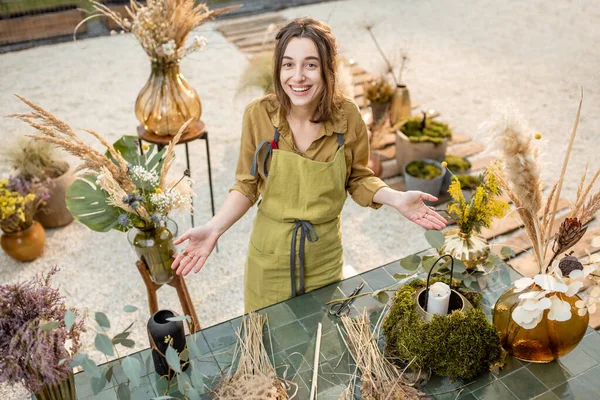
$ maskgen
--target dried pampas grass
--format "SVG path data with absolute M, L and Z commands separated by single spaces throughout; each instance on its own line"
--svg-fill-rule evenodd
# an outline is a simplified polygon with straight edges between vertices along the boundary
M 361 390 L 362 398 L 366 400 L 378 400 L 382 399 L 395 400 L 418 399 L 425 395 L 412 386 L 399 370 L 389 361 L 384 357 L 379 348 L 370 327 L 370 320 L 365 310 L 362 315 L 353 319 L 347 316 L 341 317 L 345 333 L 345 343 L 356 364 L 357 368 L 361 371 Z M 342 393 L 340 400 L 354 399 L 353 390 L 348 389 Z
M 292 382 L 280 379 L 277 375 L 266 350 L 263 340 L 263 329 L 266 319 L 263 315 L 251 313 L 243 318 L 241 326 L 238 332 L 238 341 L 234 353 L 234 360 L 238 359 L 236 372 L 231 375 L 231 371 L 223 377 L 213 392 L 216 398 L 222 400 L 237 400 L 241 399 L 256 400 L 277 400 L 292 399 L 294 395 L 288 397 L 288 392 L 296 385 Z

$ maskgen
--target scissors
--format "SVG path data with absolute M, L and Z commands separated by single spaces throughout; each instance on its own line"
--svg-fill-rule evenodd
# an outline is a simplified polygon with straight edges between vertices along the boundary
M 329 314 L 339 317 L 343 315 L 347 315 L 350 311 L 350 306 L 355 299 L 353 296 L 357 295 L 365 285 L 365 282 L 363 282 L 359 285 L 358 285 L 350 295 L 348 299 L 341 303 L 334 304 L 330 307 Z

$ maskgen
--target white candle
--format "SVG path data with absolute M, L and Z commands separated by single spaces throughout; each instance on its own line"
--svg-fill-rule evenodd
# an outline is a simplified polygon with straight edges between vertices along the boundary
M 450 296 L 451 291 L 449 286 L 442 282 L 437 282 L 429 287 L 428 299 L 427 304 L 427 312 L 431 314 L 447 315 L 448 311 Z

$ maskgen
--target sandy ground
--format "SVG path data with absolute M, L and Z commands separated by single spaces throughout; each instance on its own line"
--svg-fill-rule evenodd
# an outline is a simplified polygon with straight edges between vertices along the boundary
M 544 178 L 550 183 L 558 173 L 576 110 L 580 85 L 586 89 L 580 126 L 563 195 L 573 199 L 579 174 L 588 160 L 592 170 L 599 168 L 600 96 L 599 49 L 600 10 L 585 1 L 470 2 L 353 0 L 328 3 L 284 10 L 286 17 L 310 15 L 328 21 L 338 39 L 341 53 L 373 73 L 383 69 L 381 59 L 362 25 L 376 23 L 374 30 L 386 52 L 394 56 L 404 47 L 411 58 L 405 76 L 413 97 L 425 107 L 436 107 L 457 132 L 473 135 L 494 109 L 493 101 L 512 99 L 544 137 Z M 149 75 L 149 62 L 133 36 L 114 36 L 84 40 L 77 45 L 66 43 L 0 55 L 0 110 L 3 115 L 26 110 L 12 94 L 19 93 L 46 108 L 75 127 L 93 129 L 112 142 L 124 134 L 135 134 L 134 99 Z M 21 264 L 0 253 L 0 282 L 22 281 L 57 264 L 62 269 L 55 282 L 66 296 L 68 305 L 107 313 L 118 329 L 135 320 L 134 335 L 138 350 L 148 346 L 144 325 L 148 316 L 145 289 L 134 265 L 135 256 L 122 232 L 96 233 L 76 222 L 64 228 L 47 231 L 47 244 L 43 256 L 31 263 Z M 182 61 L 182 72 L 201 96 L 210 139 L 216 205 L 222 204 L 234 178 L 243 108 L 260 92 L 235 93 L 247 57 L 214 30 L 214 24 L 207 24 L 200 30 L 210 41 L 208 48 Z M 201 324 L 206 327 L 243 313 L 243 269 L 245 253 L 255 209 L 251 210 L 219 242 L 221 252 L 212 255 L 201 273 L 186 278 Z M 427 247 L 421 230 L 390 209 L 373 210 L 361 208 L 349 199 L 343 213 L 344 261 L 362 272 Z M 197 183 L 196 218 L 201 223 L 211 218 L 204 143 L 191 143 L 193 177 Z M 29 127 L 12 119 L 1 118 L 2 147 L 13 144 Z M 174 291 L 164 287 L 158 294 L 161 308 L 180 309 Z M 27 398 L 24 389 L 0 389 L 0 398 Z M 178 148 L 174 175 L 183 172 L 185 161 L 183 148 Z M 137 305 L 141 311 L 126 315 L 120 311 L 127 304 Z M 181 231 L 189 228 L 189 218 L 178 217 Z M 0 170 L 6 177 L 10 167 L 4 164 Z M 89 336 L 86 349 L 91 349 L 93 340 Z

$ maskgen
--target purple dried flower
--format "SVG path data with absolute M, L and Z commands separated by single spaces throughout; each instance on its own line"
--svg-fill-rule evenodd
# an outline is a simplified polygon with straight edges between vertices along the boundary
M 71 350 L 74 354 L 80 346 L 79 336 L 85 330 L 82 318 L 69 329 L 65 327 L 64 319 L 67 309 L 58 290 L 49 286 L 51 278 L 58 270 L 55 266 L 46 277 L 37 277 L 25 283 L 0 285 L 0 383 L 21 383 L 29 390 L 35 393 L 42 389 L 44 385 L 58 383 L 70 373 L 69 362 L 58 365 L 61 359 L 71 359 L 65 347 L 66 340 L 72 341 Z M 59 322 L 59 326 L 49 331 L 41 329 L 49 321 Z M 77 311 L 71 310 L 77 315 Z

